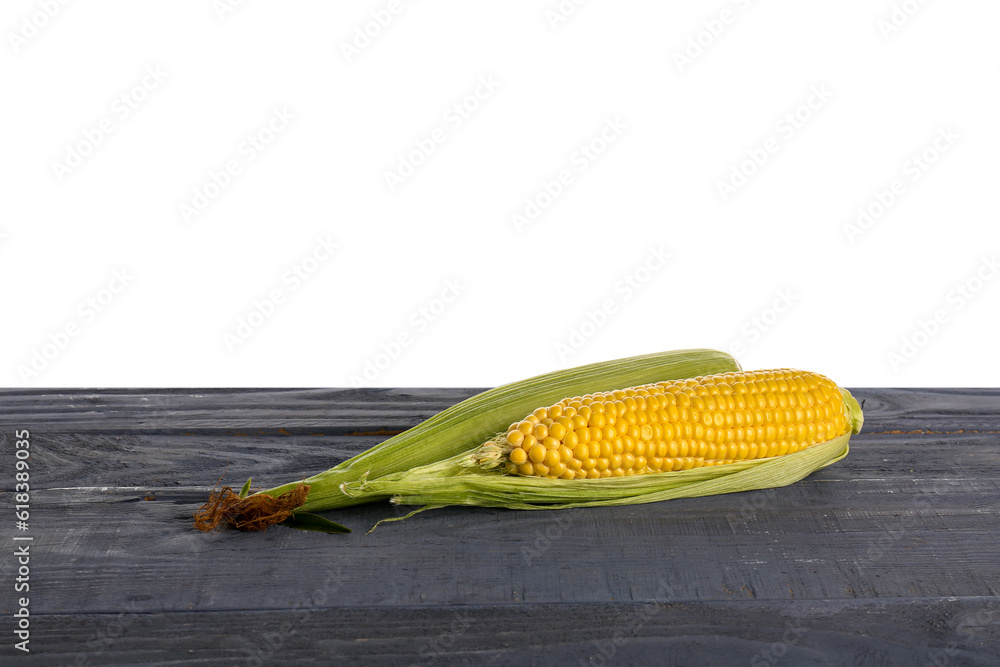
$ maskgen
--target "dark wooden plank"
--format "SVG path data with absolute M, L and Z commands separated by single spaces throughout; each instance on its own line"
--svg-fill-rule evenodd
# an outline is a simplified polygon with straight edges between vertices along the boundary
M 48 390 L 0 390 L 0 423 L 36 424 L 48 433 L 107 434 L 143 433 L 147 434 L 240 432 L 273 435 L 287 433 L 300 434 L 319 432 L 336 435 L 357 431 L 402 430 L 481 390 L 477 389 L 363 389 Z M 870 433 L 892 430 L 968 431 L 972 430 L 1000 432 L 1000 389 L 862 389 L 855 392 L 865 403 L 866 430 Z
M 246 435 L 326 434 L 337 435 L 356 432 L 405 430 L 455 403 L 481 391 L 477 389 L 415 389 L 246 389 L 152 390 L 73 390 L 46 392 L 0 391 L 0 423 L 36 425 L 47 433 L 104 434 L 213 434 L 221 432 Z
M 667 596 L 655 602 L 581 605 L 565 604 L 388 608 L 316 608 L 309 597 L 292 602 L 296 607 L 279 611 L 166 614 L 52 615 L 39 620 L 40 646 L 25 665 L 270 665 L 313 664 L 400 665 L 625 665 L 659 667 L 663 665 L 843 665 L 894 667 L 898 665 L 996 665 L 1000 649 L 1000 608 L 994 599 L 966 598 L 933 601 L 907 599 L 854 601 L 826 600 L 784 602 L 707 602 L 671 600 Z M 326 595 L 337 595 L 335 586 Z
M 360 530 L 348 536 L 326 536 L 275 528 L 264 535 L 233 533 L 202 535 L 190 529 L 190 516 L 207 492 L 207 487 L 141 485 L 131 488 L 54 489 L 36 492 L 32 525 L 39 535 L 34 547 L 51 591 L 38 602 L 38 612 L 111 612 L 156 590 L 142 611 L 176 611 L 185 609 L 282 608 L 303 570 L 345 566 L 341 604 L 358 606 L 522 602 L 597 602 L 650 599 L 658 577 L 666 573 L 680 581 L 683 598 L 695 600 L 951 596 L 997 595 L 1000 590 L 1000 574 L 995 555 L 1000 533 L 1000 462 L 987 434 L 950 436 L 965 444 L 965 460 L 955 463 L 934 435 L 861 436 L 847 459 L 790 487 L 632 507 L 583 509 L 557 512 L 525 512 L 459 507 L 432 511 L 363 534 L 378 519 L 399 515 L 405 510 L 383 503 L 332 512 L 329 516 Z M 181 469 L 190 454 L 181 450 L 174 460 Z M 254 460 L 239 460 L 247 473 Z M 911 456 L 905 468 L 892 462 Z
M 445 508 L 381 527 L 369 536 L 362 529 L 393 513 L 389 505 L 372 505 L 336 512 L 333 518 L 362 530 L 346 536 L 327 536 L 275 528 L 262 535 L 234 533 L 199 534 L 190 529 L 191 494 L 144 501 L 127 492 L 39 493 L 32 517 L 37 584 L 46 592 L 34 601 L 36 613 L 110 613 L 130 605 L 142 611 L 282 609 L 303 589 L 302 573 L 336 572 L 341 585 L 335 605 L 370 606 L 634 601 L 655 599 L 659 577 L 675 581 L 680 598 L 691 600 L 768 600 L 909 597 L 991 596 L 1000 594 L 1000 575 L 996 555 L 1000 508 L 981 499 L 1000 495 L 996 480 L 957 479 L 938 484 L 926 507 L 914 503 L 920 484 L 870 483 L 861 496 L 837 482 L 819 479 L 778 490 L 630 507 L 544 512 L 525 512 L 472 508 Z
M 379 442 L 386 435 L 335 437 L 341 434 L 404 430 L 477 390 L 201 390 L 197 391 L 163 390 L 149 394 L 118 390 L 96 393 L 74 390 L 52 395 L 36 392 L 0 392 L 0 427 L 0 447 L 16 428 L 31 428 L 41 441 L 47 481 L 69 485 L 203 484 L 216 479 L 229 464 L 227 479 L 252 475 L 262 484 L 277 483 L 319 472 Z M 946 446 L 962 460 L 962 431 L 1000 436 L 1000 393 L 995 390 L 876 390 L 856 392 L 866 404 L 865 436 L 896 431 L 931 431 L 927 447 Z M 894 452 L 887 466 L 913 463 L 921 448 L 910 452 Z M 934 410 L 940 404 L 943 415 Z
M 916 388 L 912 389 L 861 389 L 852 391 L 859 400 L 864 400 L 865 430 L 869 434 L 890 431 L 932 431 L 939 432 L 972 431 L 1000 433 L 1000 389 L 963 389 Z
M 240 484 L 250 475 L 258 485 L 274 485 L 316 474 L 381 442 L 386 436 L 237 435 L 78 434 L 48 433 L 43 426 L 33 428 L 33 458 L 42 475 L 36 479 L 47 487 L 95 485 L 169 487 L 178 485 L 200 489 L 213 484 L 225 470 L 226 482 Z M 852 478 L 917 473 L 926 476 L 953 474 L 984 475 L 996 470 L 1000 457 L 1000 436 L 988 433 L 870 434 L 865 431 L 853 438 L 850 457 L 829 470 L 847 472 Z M 14 427 L 0 431 L 0 451 L 10 451 Z
M 829 645 L 818 642 L 788 664 L 837 656 L 840 649 L 860 650 L 861 664 L 899 664 L 958 638 L 942 629 L 973 600 L 982 607 L 1000 597 L 1000 444 L 996 390 L 857 390 L 866 405 L 866 430 L 853 439 L 850 457 L 788 488 L 630 507 L 541 512 L 446 507 L 364 533 L 376 520 L 405 512 L 386 503 L 346 509 L 329 516 L 361 530 L 342 537 L 275 528 L 262 535 L 227 532 L 203 535 L 191 529 L 191 515 L 227 464 L 226 482 L 239 484 L 249 475 L 264 486 L 311 475 L 379 442 L 384 437 L 343 434 L 393 424 L 409 426 L 473 392 L 466 390 L 244 390 L 135 392 L 102 392 L 100 405 L 84 404 L 81 392 L 0 392 L 0 456 L 10 459 L 13 428 L 32 428 L 33 613 L 46 630 L 39 642 L 63 660 L 103 621 L 124 610 L 149 621 L 133 639 L 118 642 L 92 664 L 135 664 L 168 660 L 217 664 L 234 654 L 213 652 L 220 639 L 244 627 L 253 638 L 308 599 L 319 580 L 332 575 L 338 588 L 311 613 L 317 628 L 338 628 L 344 637 L 307 642 L 303 660 L 329 653 L 352 658 L 370 650 L 384 663 L 396 662 L 459 605 L 482 610 L 481 627 L 437 657 L 446 663 L 546 664 L 546 646 L 556 646 L 561 658 L 575 661 L 583 643 L 614 623 L 607 618 L 638 602 L 671 602 L 656 633 L 634 640 L 635 655 L 617 654 L 624 665 L 666 654 L 694 663 L 697 649 L 728 657 L 757 646 L 751 634 L 732 634 L 734 628 L 764 628 L 789 605 L 809 603 L 813 637 L 834 636 Z M 490 616 L 521 630 L 554 614 L 554 626 L 571 638 L 530 639 L 518 629 L 489 638 Z M 946 664 L 980 664 L 996 645 L 970 643 Z M 716 623 L 669 616 L 681 609 L 710 609 L 724 619 Z M 185 655 L 177 632 L 203 626 L 205 636 Z M 9 580 L 15 563 L 0 558 L 0 575 Z M 979 637 L 995 642 L 996 618 Z M 898 602 L 892 613 L 859 609 Z M 12 613 L 13 600 L 4 595 L 0 612 Z M 853 612 L 877 627 L 849 623 Z M 8 533 L 3 547 L 8 554 L 14 545 Z M 940 644 L 917 641 L 936 636 Z
M 181 485 L 202 490 L 211 485 L 225 472 L 226 481 L 240 484 L 252 475 L 256 485 L 277 484 L 318 473 L 381 442 L 386 436 L 232 435 L 167 435 L 127 434 L 123 435 L 50 433 L 36 428 L 32 431 L 33 459 L 46 486 L 137 486 L 168 487 Z M 0 447 L 13 436 L 11 431 L 0 436 Z

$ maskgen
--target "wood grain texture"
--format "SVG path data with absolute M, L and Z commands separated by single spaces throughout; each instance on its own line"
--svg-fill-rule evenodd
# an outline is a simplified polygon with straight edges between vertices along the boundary
M 52 615 L 43 620 L 49 652 L 32 660 L 33 664 L 123 665 L 140 663 L 238 665 L 300 664 L 401 665 L 632 665 L 640 667 L 671 665 L 873 665 L 891 667 L 902 665 L 995 665 L 1000 646 L 996 618 L 1000 613 L 990 600 L 972 598 L 943 601 L 912 599 L 848 601 L 822 600 L 799 602 L 691 602 L 491 605 L 329 609 L 311 607 L 273 612 L 234 611 L 217 613 L 85 615 Z M 79 637 L 93 638 L 81 647 Z
M 386 436 L 357 434 L 401 430 L 476 392 L 467 390 L 0 391 L 0 452 L 11 463 L 14 429 L 29 428 L 32 435 L 32 566 L 33 664 L 290 664 L 344 657 L 354 664 L 626 664 L 806 664 L 1000 664 L 1000 390 L 857 390 L 854 395 L 865 402 L 865 431 L 853 438 L 849 457 L 787 488 L 627 507 L 534 512 L 455 507 L 431 511 L 364 533 L 375 521 L 408 511 L 385 503 L 348 508 L 327 515 L 356 529 L 351 535 L 325 535 L 274 528 L 263 534 L 196 533 L 190 516 L 228 464 L 225 481 L 237 486 L 252 474 L 255 485 L 268 486 L 313 474 L 376 444 Z M 2 468 L 4 506 L 12 506 L 10 466 Z M 10 556 L 0 560 L 0 576 L 11 582 L 17 565 Z M 8 586 L 0 612 L 12 614 L 14 601 Z M 3 553 L 14 549 L 8 533 Z

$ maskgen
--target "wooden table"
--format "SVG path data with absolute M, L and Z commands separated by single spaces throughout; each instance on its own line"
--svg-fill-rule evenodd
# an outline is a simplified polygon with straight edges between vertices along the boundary
M 252 474 L 255 485 L 271 486 L 320 471 L 476 392 L 458 389 L 314 390 L 11 390 L 0 392 L 3 489 L 9 524 L 0 565 L 4 585 L 2 664 L 117 665 L 121 664 L 638 665 L 1000 665 L 1000 390 L 854 390 L 867 418 L 846 459 L 786 488 L 628 507 L 532 512 L 458 507 L 435 510 L 364 533 L 379 519 L 402 513 L 382 503 L 327 514 L 356 529 L 351 535 L 326 535 L 275 527 L 263 534 L 195 532 L 190 518 L 220 475 L 236 487 Z M 30 544 L 30 657 L 14 649 L 15 576 L 14 535 L 34 537 Z M 16 429 L 30 429 L 30 529 L 15 531 L 12 490 Z

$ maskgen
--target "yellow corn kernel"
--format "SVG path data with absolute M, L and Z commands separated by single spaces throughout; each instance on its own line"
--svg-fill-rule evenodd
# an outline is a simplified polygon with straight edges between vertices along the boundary
M 567 432 L 566 427 L 562 424 L 557 422 L 548 427 L 548 435 L 560 441 L 562 441 L 565 436 Z
M 846 433 L 849 427 L 842 396 L 834 382 L 819 374 L 785 369 L 731 373 L 665 382 L 564 399 L 553 406 L 539 408 L 507 428 L 509 466 L 518 474 L 578 479 L 680 470 L 791 454 Z

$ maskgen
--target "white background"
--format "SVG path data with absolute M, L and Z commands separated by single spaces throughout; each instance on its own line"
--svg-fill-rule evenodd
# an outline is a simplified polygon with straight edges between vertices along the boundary
M 390 3 L 268 2 L 39 2 L 6 0 L 0 18 L 5 41 L 0 49 L 0 307 L 3 313 L 0 384 L 16 386 L 490 386 L 582 363 L 684 347 L 736 349 L 745 368 L 792 366 L 826 373 L 845 386 L 996 386 L 1000 368 L 996 345 L 1000 283 L 989 263 L 1000 248 L 996 197 L 1000 104 L 1000 4 L 988 1 L 930 2 L 589 2 L 558 16 L 559 2 L 404 2 L 390 15 Z M 413 154 L 419 166 L 391 187 L 386 178 Z M 219 189 L 211 178 L 233 159 L 241 170 Z M 572 181 L 551 199 L 544 189 L 565 169 Z M 269 135 L 275 109 L 295 118 Z M 430 156 L 412 153 L 439 130 Z M 857 227 L 859 206 L 881 214 Z M 284 299 L 273 308 L 262 302 L 277 290 Z M 305 281 L 291 277 L 295 268 L 314 270 Z M 522 226 L 529 200 L 541 205 Z M 316 239 L 339 244 L 331 257 Z M 260 136 L 262 150 L 249 150 L 249 136 Z

